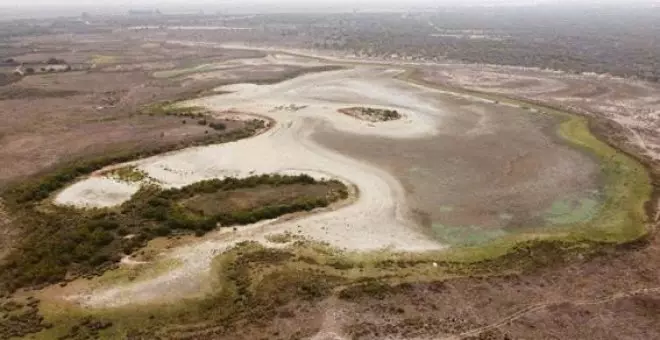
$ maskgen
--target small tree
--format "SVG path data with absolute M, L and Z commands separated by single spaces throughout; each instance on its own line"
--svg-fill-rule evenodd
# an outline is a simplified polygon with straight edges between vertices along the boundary
M 218 122 L 213 122 L 215 123 L 210 123 L 209 126 L 215 130 L 222 131 L 226 129 L 226 125 L 222 123 Z

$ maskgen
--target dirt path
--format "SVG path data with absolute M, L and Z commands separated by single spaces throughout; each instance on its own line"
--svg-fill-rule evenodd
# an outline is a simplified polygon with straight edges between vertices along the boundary
M 598 305 L 603 304 L 617 300 L 645 294 L 660 293 L 660 287 L 654 287 L 652 288 L 647 288 L 630 291 L 619 292 L 599 299 L 591 300 L 578 300 L 580 301 L 569 300 L 555 301 L 530 305 L 495 322 L 488 325 L 470 330 L 457 335 L 441 338 L 443 340 L 456 340 L 479 336 L 481 334 L 494 329 L 498 328 L 522 318 L 530 314 L 547 308 L 553 306 L 564 304 L 569 304 L 577 306 Z

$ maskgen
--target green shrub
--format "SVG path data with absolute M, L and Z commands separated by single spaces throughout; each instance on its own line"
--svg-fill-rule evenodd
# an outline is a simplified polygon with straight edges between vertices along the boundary
M 215 130 L 222 131 L 223 131 L 226 129 L 226 125 L 222 123 L 216 122 L 214 122 L 209 124 L 209 126 Z

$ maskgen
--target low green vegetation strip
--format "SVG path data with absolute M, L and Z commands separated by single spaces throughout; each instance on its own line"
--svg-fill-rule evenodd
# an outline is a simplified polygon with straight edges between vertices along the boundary
M 596 138 L 590 131 L 587 119 L 582 117 L 571 116 L 559 126 L 559 135 L 577 147 L 596 155 L 601 160 L 601 169 L 604 180 L 604 200 L 599 215 L 588 222 L 576 225 L 578 236 L 597 241 L 614 242 L 624 242 L 631 241 L 644 235 L 647 231 L 647 225 L 650 221 L 645 210 L 645 203 L 651 199 L 653 188 L 652 181 L 646 168 L 640 163 L 626 154 L 610 146 Z
M 570 243 L 555 241 L 543 241 L 532 244 L 523 243 L 516 246 L 508 255 L 477 263 L 441 261 L 431 256 L 422 257 L 388 253 L 368 254 L 353 254 L 342 252 L 322 244 L 298 240 L 292 245 L 279 249 L 267 248 L 255 242 L 245 242 L 214 259 L 214 292 L 203 298 L 184 301 L 176 305 L 168 304 L 153 306 L 131 306 L 123 309 L 82 311 L 76 308 L 45 304 L 41 310 L 47 323 L 53 326 L 36 335 L 36 339 L 50 339 L 65 335 L 71 339 L 83 339 L 90 336 L 106 339 L 128 338 L 195 339 L 210 336 L 253 339 L 255 334 L 241 334 L 239 330 L 247 328 L 259 335 L 261 328 L 282 317 L 291 318 L 318 310 L 318 303 L 331 296 L 358 303 L 372 299 L 385 299 L 416 284 L 467 276 L 479 277 L 529 271 L 542 267 L 562 265 L 574 260 L 577 256 L 594 255 L 599 244 L 591 244 L 578 247 Z M 311 333 L 281 334 L 271 338 L 282 339 L 311 337 L 318 330 L 310 329 Z M 84 325 L 91 322 L 110 326 L 102 329 L 89 329 Z
M 118 262 L 124 254 L 129 254 L 146 245 L 149 240 L 162 236 L 193 234 L 200 236 L 216 228 L 248 224 L 294 212 L 313 210 L 348 196 L 348 191 L 342 183 L 334 180 L 320 181 L 306 175 L 293 176 L 263 175 L 240 179 L 232 178 L 199 182 L 179 189 L 164 190 L 157 186 L 145 186 L 128 201 L 116 209 L 83 210 L 66 207 L 35 205 L 31 207 L 26 206 L 21 222 L 33 229 L 20 247 L 10 254 L 0 269 L 0 280 L 4 291 L 59 282 L 67 278 L 100 274 Z M 228 207 L 222 210 L 196 209 L 190 202 L 215 200 L 214 205 Z M 281 198 L 284 191 L 290 192 L 285 200 Z M 260 190 L 270 190 L 264 195 Z
M 195 123 L 203 126 L 207 126 L 217 131 L 223 131 L 227 129 L 226 124 L 219 120 L 214 118 L 210 111 L 203 107 L 189 106 L 180 106 L 179 103 L 167 101 L 160 103 L 154 104 L 144 107 L 141 112 L 142 114 L 155 115 L 177 116 L 183 118 L 181 123 L 185 124 L 189 122 L 185 118 L 189 118 Z

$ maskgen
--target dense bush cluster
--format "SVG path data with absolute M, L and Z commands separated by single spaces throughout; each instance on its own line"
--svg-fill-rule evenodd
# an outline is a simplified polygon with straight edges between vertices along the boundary
M 401 118 L 401 115 L 396 110 L 384 109 L 364 108 L 360 108 L 361 113 L 378 119 L 384 121 L 395 120 Z
M 0 339 L 6 339 L 23 337 L 29 334 L 35 333 L 53 326 L 44 320 L 43 316 L 39 314 L 38 308 L 39 300 L 30 296 L 24 301 L 20 301 L 16 299 L 0 299 Z
M 222 123 L 218 122 L 214 122 L 209 124 L 209 126 L 215 130 L 222 131 L 226 129 L 226 125 Z
M 401 118 L 401 114 L 397 110 L 385 109 L 379 109 L 368 107 L 354 107 L 352 108 L 342 109 L 338 111 L 356 118 L 373 122 L 380 122 L 387 121 L 396 120 Z
M 203 107 L 195 107 L 197 106 L 185 107 L 176 105 L 176 102 L 169 101 L 165 101 L 159 103 L 153 104 L 143 107 L 140 113 L 144 114 L 155 115 L 159 115 L 174 116 L 192 118 L 198 118 L 203 121 L 207 116 L 209 112 Z
M 112 327 L 113 323 L 110 321 L 99 320 L 91 317 L 92 316 L 88 316 L 83 318 L 76 324 L 70 327 L 67 333 L 58 338 L 63 340 L 66 339 L 99 339 L 99 333 L 104 330 Z
M 242 179 L 228 178 L 222 180 L 216 179 L 199 182 L 180 189 L 173 189 L 153 192 L 154 188 L 147 188 L 137 195 L 141 200 L 125 205 L 124 209 L 125 213 L 132 213 L 150 221 L 162 222 L 154 232 L 160 236 L 164 236 L 176 231 L 194 231 L 198 236 L 219 226 L 241 225 L 254 223 L 266 219 L 271 219 L 290 213 L 301 211 L 310 211 L 316 208 L 328 206 L 332 201 L 348 197 L 348 192 L 343 190 L 336 196 L 317 198 L 301 198 L 286 204 L 269 205 L 246 210 L 240 210 L 207 216 L 202 212 L 183 207 L 177 203 L 200 194 L 208 194 L 220 191 L 229 192 L 234 190 L 264 186 L 276 187 L 285 185 L 300 184 L 341 184 L 336 181 L 318 181 L 307 175 L 290 176 L 274 175 L 262 175 Z

